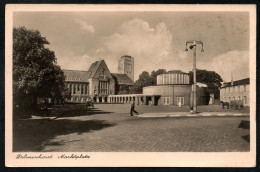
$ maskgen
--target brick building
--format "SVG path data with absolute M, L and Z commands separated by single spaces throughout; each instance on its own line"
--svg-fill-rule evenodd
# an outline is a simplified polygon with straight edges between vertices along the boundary
M 85 102 L 91 98 L 96 102 L 107 102 L 108 95 L 115 95 L 115 84 L 122 85 L 122 84 L 132 86 L 133 82 L 128 76 L 128 74 L 131 74 L 129 70 L 121 71 L 120 74 L 111 74 L 104 60 L 100 60 L 93 63 L 87 71 L 71 70 L 63 70 L 66 78 L 65 83 L 66 87 L 71 91 L 71 99 L 67 102 Z

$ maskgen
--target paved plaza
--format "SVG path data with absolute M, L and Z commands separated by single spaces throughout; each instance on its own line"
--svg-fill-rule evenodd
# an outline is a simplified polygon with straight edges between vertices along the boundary
M 33 118 L 19 119 L 14 119 L 13 147 L 13 151 L 73 152 L 215 152 L 238 151 L 249 151 L 249 130 L 238 128 L 239 123 L 243 120 L 249 120 L 248 114 L 248 110 L 224 110 L 219 106 L 204 106 L 198 107 L 198 111 L 208 112 L 212 111 L 224 113 L 232 113 L 236 114 L 241 113 L 246 116 L 223 116 L 175 117 L 166 117 L 148 118 L 150 117 L 141 118 L 142 114 L 149 113 L 167 113 L 172 112 L 181 114 L 189 111 L 189 107 L 180 107 L 137 106 L 136 110 L 140 112 L 140 116 L 129 117 L 130 104 L 95 104 L 95 109 L 86 110 L 80 105 L 73 105 L 59 106 L 55 107 L 49 115 L 51 117 L 45 117 L 33 116 Z

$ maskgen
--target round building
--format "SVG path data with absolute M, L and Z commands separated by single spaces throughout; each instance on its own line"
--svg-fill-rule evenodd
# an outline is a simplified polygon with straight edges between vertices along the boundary
M 147 99 L 148 103 L 146 104 L 159 105 L 179 105 L 179 103 L 182 105 L 189 105 L 190 103 L 191 94 L 192 88 L 191 89 L 190 77 L 188 74 L 183 72 L 179 70 L 174 70 L 157 76 L 157 85 L 155 86 L 148 86 L 143 88 L 143 95 Z M 197 101 L 198 105 L 203 104 L 205 104 L 206 100 L 205 89 L 197 86 Z

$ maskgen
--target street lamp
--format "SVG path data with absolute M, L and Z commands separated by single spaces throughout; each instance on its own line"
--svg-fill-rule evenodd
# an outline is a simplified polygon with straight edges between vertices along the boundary
M 187 49 L 188 44 L 191 44 L 189 48 L 192 50 L 193 48 L 193 78 L 192 95 L 192 100 L 194 100 L 190 103 L 193 104 L 192 109 L 191 109 L 193 114 L 196 114 L 197 113 L 197 109 L 196 94 L 196 48 L 198 44 L 201 44 L 202 46 L 201 52 L 204 52 L 203 46 L 203 42 L 201 41 L 191 40 L 193 41 L 187 41 L 186 43 L 186 47 L 185 51 L 188 51 L 188 47 Z

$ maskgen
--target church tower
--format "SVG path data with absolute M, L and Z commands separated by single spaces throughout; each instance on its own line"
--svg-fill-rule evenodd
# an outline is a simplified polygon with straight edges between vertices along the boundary
M 126 74 L 134 83 L 134 58 L 130 56 L 126 55 L 124 56 L 122 56 L 119 61 L 118 64 L 118 73 L 122 74 Z

